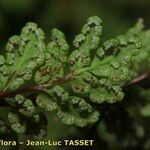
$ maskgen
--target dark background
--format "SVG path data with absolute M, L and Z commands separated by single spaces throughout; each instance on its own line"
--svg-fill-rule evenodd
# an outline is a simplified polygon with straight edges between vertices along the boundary
M 81 27 L 85 22 L 87 18 L 93 15 L 99 15 L 103 20 L 103 40 L 107 39 L 117 34 L 124 32 L 137 21 L 137 19 L 141 17 L 144 18 L 146 27 L 149 27 L 150 21 L 150 0 L 0 0 L 0 40 L 1 48 L 4 46 L 9 37 L 15 34 L 19 34 L 22 27 L 28 22 L 35 22 L 46 32 L 47 40 L 50 35 L 50 30 L 55 27 L 59 28 L 61 30 L 66 34 L 68 41 L 71 41 L 76 34 L 80 31 Z

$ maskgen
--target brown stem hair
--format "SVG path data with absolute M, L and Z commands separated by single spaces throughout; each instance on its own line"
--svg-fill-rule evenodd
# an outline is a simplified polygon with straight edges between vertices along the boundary
M 21 88 L 13 90 L 0 92 L 0 98 L 10 97 L 11 96 L 17 94 L 29 92 L 38 91 L 42 91 L 47 88 L 51 88 L 55 86 L 56 85 L 61 84 L 67 81 L 72 79 L 73 77 L 72 73 L 71 73 L 67 75 L 66 76 L 57 78 L 57 79 L 52 81 L 49 83 L 34 85 L 32 85 Z
M 73 73 L 69 73 L 71 74 L 67 74 L 66 76 L 57 78 L 57 79 L 52 81 L 49 83 L 34 85 L 27 86 L 22 88 L 13 90 L 0 92 L 0 98 L 4 98 L 12 96 L 16 94 L 31 92 L 36 91 L 42 91 L 47 88 L 51 88 L 57 85 L 61 84 L 65 82 L 73 79 Z M 137 84 L 143 80 L 147 78 L 150 78 L 150 72 L 147 72 L 134 79 L 125 85 L 125 87 L 128 86 Z

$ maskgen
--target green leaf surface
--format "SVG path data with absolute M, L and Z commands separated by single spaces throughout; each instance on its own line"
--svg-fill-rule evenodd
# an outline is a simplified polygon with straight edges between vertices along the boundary
M 0 70 L 0 74 L 1 78 L 0 83 L 0 87 L 1 91 L 4 90 L 9 90 L 16 89 L 24 85 L 24 84 L 32 79 L 33 75 L 35 69 L 43 64 L 45 57 L 45 45 L 43 41 L 44 39 L 44 33 L 40 28 L 39 29 L 35 23 L 28 23 L 22 30 L 20 36 L 16 35 L 10 38 L 6 46 L 6 50 L 7 52 L 5 57 L 1 56 L 0 57 L 0 65 L 1 63 Z

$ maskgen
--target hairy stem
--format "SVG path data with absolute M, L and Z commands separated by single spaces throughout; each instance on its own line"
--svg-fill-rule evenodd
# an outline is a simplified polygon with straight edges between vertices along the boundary
M 145 79 L 150 78 L 150 72 L 145 72 L 145 73 L 141 75 L 130 81 L 130 82 L 125 85 L 126 86 L 137 84 Z
M 73 73 L 70 73 L 66 75 L 66 76 L 58 78 L 57 79 L 50 82 L 50 83 L 35 85 L 29 86 L 14 90 L 0 92 L 0 97 L 1 99 L 4 98 L 12 96 L 18 94 L 30 92 L 37 91 L 42 91 L 47 88 L 51 88 L 57 85 L 61 84 L 65 82 L 73 79 Z M 147 78 L 150 78 L 150 72 L 147 72 L 134 79 L 125 85 L 126 86 L 133 85 L 138 83 Z
M 57 79 L 50 82 L 50 83 L 35 85 L 25 87 L 18 89 L 7 91 L 0 92 L 0 98 L 4 98 L 9 97 L 13 95 L 23 93 L 37 91 L 42 91 L 47 88 L 51 88 L 55 86 L 56 85 L 62 84 L 63 83 L 67 81 L 72 79 L 73 78 L 73 74 L 71 73 L 67 74 L 66 76 L 58 78 Z

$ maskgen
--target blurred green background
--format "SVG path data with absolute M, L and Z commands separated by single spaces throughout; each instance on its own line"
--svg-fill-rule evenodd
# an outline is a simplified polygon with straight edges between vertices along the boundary
M 5 45 L 9 37 L 16 34 L 19 34 L 22 27 L 28 22 L 35 22 L 45 31 L 46 35 L 46 41 L 49 41 L 50 37 L 50 33 L 51 29 L 55 27 L 58 28 L 64 32 L 66 36 L 69 43 L 71 43 L 75 35 L 79 33 L 82 26 L 86 21 L 87 18 L 93 15 L 99 15 L 103 20 L 103 35 L 102 42 L 112 37 L 125 32 L 130 27 L 134 25 L 138 18 L 143 18 L 145 23 L 145 28 L 149 28 L 150 24 L 150 0 L 0 0 L 0 51 L 5 50 Z M 53 114 L 47 114 L 49 123 L 47 128 L 48 132 L 47 138 L 54 140 L 57 139 L 59 140 L 64 139 L 94 139 L 95 143 L 94 147 L 90 147 L 85 149 L 93 150 L 106 149 L 106 147 L 103 141 L 100 142 L 101 137 L 105 134 L 108 143 L 113 143 L 114 137 L 108 133 L 106 133 L 104 128 L 103 123 L 98 123 L 93 126 L 81 129 L 73 126 L 69 127 L 62 124 L 60 122 Z M 33 149 L 57 149 L 68 150 L 73 149 L 72 147 L 64 148 L 39 148 L 30 148 Z M 0 116 L 5 114 L 3 110 L 0 110 Z M 85 148 L 79 148 L 78 150 L 83 149 Z M 109 149 L 116 149 L 113 147 Z M 21 147 L 20 149 L 26 149 Z
M 30 22 L 30 21 L 38 23 L 41 28 L 47 33 L 49 33 L 52 28 L 56 27 L 63 31 L 66 35 L 68 40 L 71 41 L 76 34 L 79 33 L 81 27 L 85 22 L 87 18 L 93 15 L 99 15 L 103 20 L 103 40 L 107 39 L 115 35 L 126 31 L 129 27 L 135 23 L 137 19 L 141 17 L 144 18 L 146 27 L 148 27 L 150 23 L 150 1 L 148 0 L 0 0 L 0 43 L 2 47 L 7 40 L 11 35 L 18 34 L 23 26 L 24 26 L 26 22 Z M 50 34 L 48 34 L 46 34 L 48 39 Z

